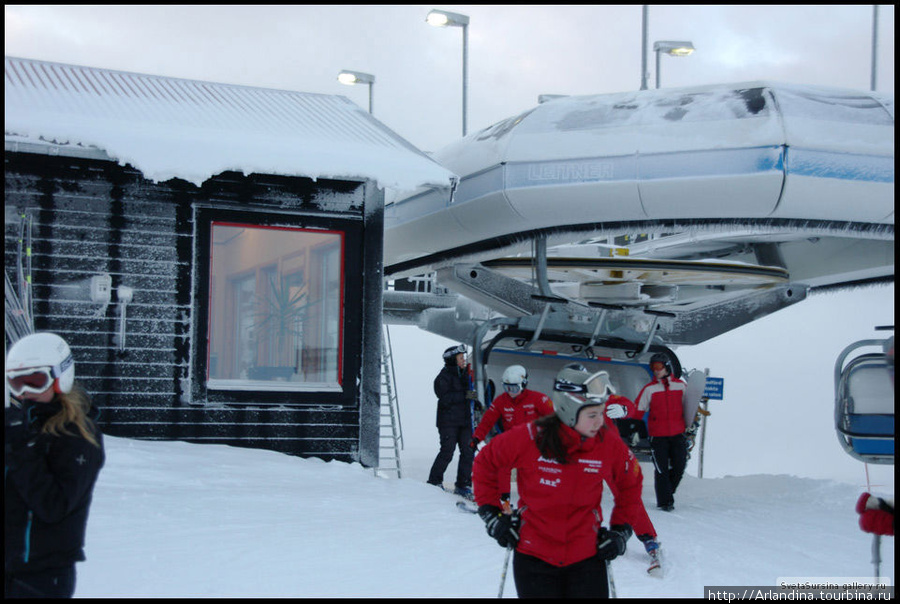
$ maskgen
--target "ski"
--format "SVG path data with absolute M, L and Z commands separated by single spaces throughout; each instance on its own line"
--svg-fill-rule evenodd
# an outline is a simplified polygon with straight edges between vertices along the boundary
M 457 508 L 461 511 L 473 514 L 476 514 L 478 510 L 478 506 L 472 502 L 463 500 L 456 501 Z

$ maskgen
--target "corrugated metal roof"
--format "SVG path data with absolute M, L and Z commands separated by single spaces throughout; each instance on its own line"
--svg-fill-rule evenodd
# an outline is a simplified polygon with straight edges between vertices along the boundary
M 198 184 L 213 174 L 227 169 L 320 177 L 372 178 L 384 186 L 409 189 L 422 184 L 448 184 L 451 174 L 345 97 L 259 88 L 141 74 L 17 58 L 5 57 L 5 128 L 7 143 L 16 140 L 60 142 L 100 148 L 111 158 L 134 165 L 155 181 L 178 176 Z M 182 164 L 173 165 L 171 153 L 175 153 Z

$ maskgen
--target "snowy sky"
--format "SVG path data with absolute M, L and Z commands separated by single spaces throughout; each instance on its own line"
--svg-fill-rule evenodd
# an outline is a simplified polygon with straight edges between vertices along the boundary
M 473 132 L 534 106 L 540 94 L 589 94 L 637 90 L 641 82 L 641 5 L 619 6 L 376 5 L 360 6 L 181 6 L 99 6 L 5 5 L 5 55 L 161 75 L 346 96 L 365 108 L 368 104 L 368 86 L 344 86 L 336 80 L 339 70 L 346 69 L 374 74 L 374 116 L 424 151 L 434 151 L 461 136 L 462 29 L 433 28 L 424 19 L 432 7 L 469 15 L 468 131 Z M 868 90 L 871 80 L 873 6 L 664 6 L 650 5 L 648 48 L 657 40 L 690 40 L 698 50 L 688 58 L 661 57 L 662 87 L 768 80 Z M 893 94 L 894 68 L 894 7 L 880 6 L 877 90 Z M 655 56 L 648 50 L 649 88 L 655 86 Z

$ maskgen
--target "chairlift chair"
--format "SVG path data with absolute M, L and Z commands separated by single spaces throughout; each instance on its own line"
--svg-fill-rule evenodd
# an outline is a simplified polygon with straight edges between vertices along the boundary
M 848 454 L 863 462 L 877 464 L 894 464 L 894 398 L 893 375 L 893 337 L 886 340 L 871 339 L 858 341 L 846 347 L 837 358 L 834 371 L 835 387 L 835 425 L 839 441 Z M 860 353 L 860 349 L 875 346 L 881 348 L 880 352 Z

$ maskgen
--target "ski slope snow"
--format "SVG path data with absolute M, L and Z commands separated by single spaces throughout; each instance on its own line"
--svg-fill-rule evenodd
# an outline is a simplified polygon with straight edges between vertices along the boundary
M 359 465 L 297 458 L 273 452 L 214 445 L 141 441 L 107 437 L 108 461 L 97 484 L 87 537 L 87 561 L 78 565 L 77 597 L 419 597 L 480 598 L 497 597 L 505 551 L 486 535 L 480 518 L 457 510 L 454 497 L 416 478 L 381 478 Z M 631 539 L 625 556 L 612 562 L 618 597 L 702 597 L 704 585 L 775 585 L 780 577 L 873 577 L 872 536 L 859 531 L 854 505 L 861 489 L 843 482 L 781 475 L 756 475 L 707 479 L 685 476 L 674 513 L 658 512 L 652 504 L 652 480 L 645 480 L 644 496 L 661 540 L 666 568 L 662 579 L 646 575 L 647 558 L 639 541 Z M 893 537 L 882 540 L 882 573 L 894 581 Z M 517 596 L 510 571 L 504 597 Z

